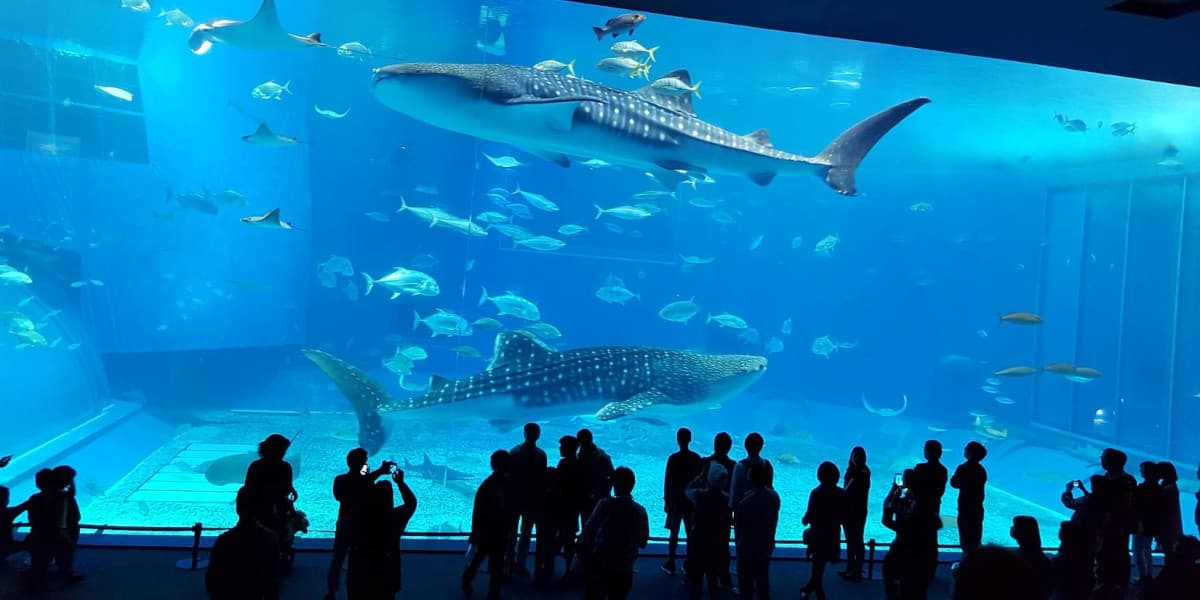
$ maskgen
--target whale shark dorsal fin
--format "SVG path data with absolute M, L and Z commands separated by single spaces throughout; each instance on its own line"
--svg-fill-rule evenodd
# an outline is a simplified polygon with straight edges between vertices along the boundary
M 770 139 L 768 130 L 764 128 L 760 128 L 743 136 L 750 139 L 761 145 L 774 148 Z
M 665 404 L 671 402 L 671 398 L 659 390 L 651 388 L 624 400 L 610 402 L 601 407 L 596 414 L 596 418 L 602 421 L 611 420 L 625 416 L 646 408 L 655 404 Z
M 508 365 L 526 366 L 550 359 L 556 352 L 527 332 L 502 332 L 496 336 L 492 360 L 487 369 L 492 370 Z
M 435 374 L 430 376 L 428 388 L 428 392 L 430 395 L 444 391 L 448 387 L 452 385 L 452 381 L 444 377 Z
M 422 466 L 433 466 L 433 464 L 428 454 L 423 452 L 423 461 Z

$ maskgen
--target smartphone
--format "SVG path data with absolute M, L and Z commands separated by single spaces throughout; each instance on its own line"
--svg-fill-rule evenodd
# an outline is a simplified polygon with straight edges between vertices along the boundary
M 362 475 L 366 475 L 369 473 L 369 469 L 367 465 L 364 464 L 361 468 L 360 470 L 360 474 Z
M 894 485 L 898 487 L 904 487 L 903 477 L 903 473 L 896 473 L 894 476 Z

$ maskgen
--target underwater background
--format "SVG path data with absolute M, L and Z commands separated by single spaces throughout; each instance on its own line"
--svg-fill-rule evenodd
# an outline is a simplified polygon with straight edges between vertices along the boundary
M 1172 459 L 1181 472 L 1185 515 L 1191 512 L 1200 453 L 1200 235 L 1200 185 L 1193 173 L 1200 132 L 1200 91 L 1191 88 L 986 59 L 685 20 L 650 13 L 634 34 L 598 41 L 591 31 L 618 11 L 563 2 L 357 2 L 349 5 L 279 0 L 279 17 L 288 32 L 320 32 L 328 47 L 262 52 L 217 46 L 201 57 L 188 50 L 189 21 L 251 17 L 257 0 L 159 3 L 16 0 L 0 8 L 0 263 L 0 309 L 8 332 L 0 346 L 0 454 L 17 454 L 0 481 L 22 497 L 38 467 L 68 462 L 77 468 L 85 523 L 230 526 L 246 453 L 273 431 L 292 437 L 300 502 L 317 535 L 331 535 L 336 509 L 330 487 L 358 439 L 356 418 L 339 389 L 299 351 L 320 348 L 366 371 L 398 399 L 417 395 L 430 375 L 460 378 L 485 370 L 497 332 L 530 328 L 553 347 L 639 346 L 768 357 L 770 367 L 751 387 L 719 406 L 667 418 L 553 418 L 542 423 L 542 445 L 553 459 L 558 437 L 588 426 L 603 449 L 639 475 L 635 498 L 660 515 L 662 473 L 679 425 L 694 429 L 694 450 L 707 455 L 715 432 L 730 431 L 738 459 L 745 434 L 762 431 L 783 503 L 779 536 L 795 540 L 818 463 L 831 459 L 843 469 L 852 446 L 865 445 L 874 474 L 872 514 L 877 514 L 894 474 L 917 462 L 925 439 L 941 439 L 951 470 L 969 439 L 989 446 L 986 541 L 1006 541 L 1011 515 L 1034 514 L 1048 533 L 1066 516 L 1058 498 L 1067 482 L 1095 473 L 1101 448 L 1123 447 L 1132 461 Z M 858 197 L 839 196 L 816 177 L 779 177 L 767 186 L 725 175 L 667 189 L 636 169 L 578 162 L 566 169 L 507 145 L 444 131 L 389 110 L 371 94 L 372 69 L 399 61 L 490 62 L 528 66 L 549 59 L 570 63 L 578 76 L 631 91 L 678 67 L 690 70 L 697 116 L 736 133 L 766 127 L 776 148 L 811 156 L 853 124 L 895 103 L 923 95 L 933 100 L 885 136 L 858 171 Z M 461 419 L 385 414 L 389 439 L 375 457 L 450 467 L 411 470 L 421 504 L 410 530 L 461 532 L 490 451 L 520 442 L 521 409 Z M 399 208 L 437 208 L 461 218 L 496 211 L 524 229 L 566 242 L 556 251 L 522 247 L 495 228 L 468 236 Z M 655 50 L 647 80 L 598 71 L 614 42 L 632 40 Z M 399 267 L 436 279 L 437 295 L 366 293 L 368 284 Z M 484 288 L 491 298 L 509 291 L 536 304 L 547 328 L 479 303 Z M 435 337 L 413 321 L 442 309 L 473 323 L 471 336 Z M 276 148 L 243 142 L 261 123 L 299 142 Z M 264 230 L 241 221 L 277 208 L 295 230 Z M 659 316 L 663 306 L 689 299 L 699 310 L 683 324 Z M 597 214 L 597 208 L 637 204 L 652 214 L 632 221 Z M 1014 311 L 1040 314 L 1040 326 L 999 320 Z M 744 319 L 745 328 L 706 321 L 724 312 Z M 873 515 L 867 536 L 891 539 Z M 947 517 L 942 542 L 957 542 L 953 519 Z M 1009 367 L 1033 367 L 1026 376 L 996 376 Z

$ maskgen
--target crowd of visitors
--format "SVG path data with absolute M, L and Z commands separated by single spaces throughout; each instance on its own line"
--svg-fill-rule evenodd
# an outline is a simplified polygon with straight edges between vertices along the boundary
M 1059 549 L 1050 557 L 1044 551 L 1039 523 L 1031 516 L 1013 517 L 1010 533 L 1016 549 L 982 544 L 987 449 L 970 441 L 952 477 L 941 461 L 943 445 L 931 439 L 924 446 L 925 460 L 898 474 L 884 500 L 880 522 L 895 533 L 882 560 L 883 590 L 887 600 L 924 600 L 939 563 L 938 531 L 943 528 L 942 500 L 948 485 L 957 490 L 957 527 L 962 559 L 954 565 L 954 598 L 961 600 L 1009 599 L 1124 600 L 1131 587 L 1145 600 L 1200 598 L 1200 541 L 1183 533 L 1177 470 L 1170 462 L 1141 462 L 1139 483 L 1126 471 L 1127 455 L 1110 447 L 1099 456 L 1103 473 L 1068 483 L 1060 498 L 1072 516 L 1058 528 Z M 580 579 L 587 599 L 625 599 L 634 585 L 634 565 L 651 536 L 648 512 L 634 500 L 635 472 L 616 466 L 586 428 L 558 439 L 558 462 L 552 466 L 539 444 L 541 427 L 531 422 L 524 427 L 522 443 L 490 455 L 491 474 L 476 488 L 461 589 L 470 596 L 478 570 L 487 561 L 487 598 L 498 598 L 513 577 L 529 577 L 541 584 L 557 576 Z M 732 459 L 733 437 L 723 431 L 714 437 L 712 454 L 704 458 L 690 449 L 693 433 L 684 427 L 675 432 L 679 450 L 667 458 L 663 494 L 668 545 L 662 572 L 681 576 L 694 598 L 734 595 L 767 599 L 781 500 L 773 485 L 773 465 L 761 455 L 766 442 L 758 432 L 745 436 L 745 458 Z M 292 538 L 308 526 L 304 512 L 297 510 L 292 466 L 284 459 L 291 441 L 277 433 L 264 439 L 236 497 L 237 525 L 216 538 L 205 580 L 212 599 L 277 599 L 279 579 L 289 573 L 294 557 Z M 347 560 L 346 591 L 348 599 L 389 600 L 402 590 L 400 541 L 419 504 L 400 467 L 387 460 L 371 471 L 367 451 L 357 447 L 346 455 L 347 471 L 334 479 L 332 493 L 340 505 L 324 598 L 336 599 Z M 853 448 L 843 474 L 833 462 L 820 463 L 802 520 L 804 545 L 812 569 L 799 597 L 825 599 L 824 574 L 828 564 L 840 562 L 845 542 L 845 581 L 863 581 L 871 472 L 864 447 Z M 22 550 L 29 554 L 28 584 L 32 592 L 45 589 L 51 573 L 70 584 L 84 577 L 73 568 L 81 521 L 72 467 L 61 466 L 36 473 L 37 494 L 11 507 L 8 488 L 0 487 L 0 559 Z M 13 534 L 13 522 L 27 512 L 30 533 L 19 541 Z M 1152 560 L 1155 549 L 1165 556 L 1160 566 Z

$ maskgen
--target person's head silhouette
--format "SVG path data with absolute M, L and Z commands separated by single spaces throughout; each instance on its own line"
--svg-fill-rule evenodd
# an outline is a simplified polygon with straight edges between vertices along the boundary
M 732 438 L 727 432 L 719 432 L 714 439 L 714 453 L 719 456 L 726 456 L 732 448 L 733 443 Z
M 490 458 L 490 465 L 494 473 L 499 474 L 504 474 L 507 472 L 510 460 L 510 456 L 508 452 L 502 449 L 493 452 Z
M 924 456 L 927 461 L 934 462 L 939 461 L 943 453 L 943 448 L 941 443 L 937 440 L 927 440 L 924 445 Z
M 686 428 L 679 428 L 676 435 L 677 443 L 681 450 L 686 449 L 692 440 L 692 433 L 690 429 Z
M 348 452 L 346 458 L 346 462 L 350 472 L 357 472 L 361 471 L 362 467 L 366 465 L 368 461 L 368 454 L 366 450 L 362 448 L 355 448 Z
M 525 424 L 523 431 L 525 442 L 531 445 L 535 445 L 540 438 L 541 431 L 540 426 L 536 423 L 532 422 Z
M 838 468 L 833 462 L 825 461 L 819 465 L 817 472 L 818 481 L 823 485 L 837 485 L 840 478 L 840 473 Z
M 635 484 L 635 477 L 634 473 L 630 468 L 622 466 L 614 470 L 611 478 L 613 486 L 614 494 L 620 496 L 630 496 Z
M 744 441 L 744 446 L 749 456 L 758 458 L 765 444 L 765 440 L 761 434 L 756 432 L 748 434 Z
M 566 435 L 560 438 L 559 443 L 560 456 L 564 458 L 570 457 L 574 457 L 579 447 L 579 443 L 577 437 Z

